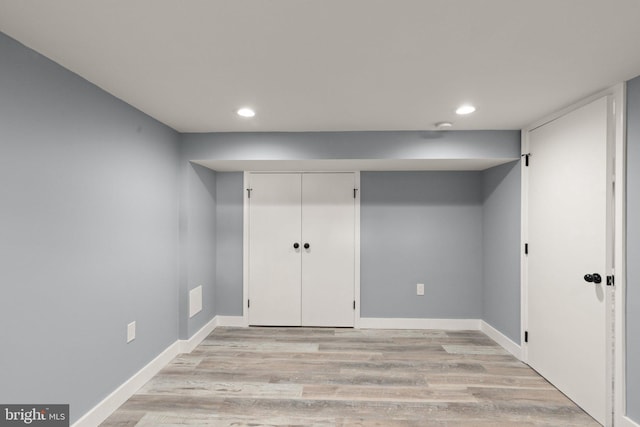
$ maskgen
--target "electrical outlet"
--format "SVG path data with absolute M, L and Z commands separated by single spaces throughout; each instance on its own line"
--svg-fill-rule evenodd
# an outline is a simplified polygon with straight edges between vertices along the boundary
M 424 295 L 424 284 L 422 283 L 418 283 L 417 286 L 416 291 L 417 295 L 422 296 Z
M 136 335 L 136 322 L 134 321 L 127 325 L 127 343 L 128 343 L 134 340 Z

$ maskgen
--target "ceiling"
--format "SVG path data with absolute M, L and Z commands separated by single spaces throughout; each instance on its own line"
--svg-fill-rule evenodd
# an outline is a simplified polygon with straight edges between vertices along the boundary
M 519 129 L 550 113 L 602 89 L 640 74 L 640 0 L 386 0 L 106 0 L 0 0 L 0 30 L 160 121 L 181 132 L 429 130 L 439 121 L 454 121 L 453 129 Z M 464 102 L 473 103 L 478 110 L 469 116 L 456 116 L 455 108 Z M 250 120 L 234 114 L 243 105 L 255 108 L 257 115 Z

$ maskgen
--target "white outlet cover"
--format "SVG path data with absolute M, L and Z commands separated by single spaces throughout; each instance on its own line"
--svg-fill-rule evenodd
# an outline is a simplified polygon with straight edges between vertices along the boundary
M 127 325 L 127 343 L 128 343 L 134 340 L 136 335 L 136 322 L 134 321 Z
M 424 295 L 424 284 L 420 283 L 418 283 L 417 286 L 417 295 L 422 296 Z
M 202 310 L 202 286 L 198 286 L 189 292 L 189 316 L 190 318 L 194 316 Z

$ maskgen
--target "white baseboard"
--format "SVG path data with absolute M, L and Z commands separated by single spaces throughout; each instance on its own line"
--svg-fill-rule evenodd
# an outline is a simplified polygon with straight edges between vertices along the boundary
M 522 360 L 522 350 L 521 346 L 517 344 L 510 339 L 492 326 L 483 320 L 480 323 L 480 330 L 492 339 L 510 353 L 520 360 Z
M 640 427 L 640 424 L 623 415 L 624 416 L 616 417 L 615 424 L 615 425 L 621 427 Z
M 359 328 L 364 329 L 432 329 L 455 330 L 480 330 L 480 319 L 432 319 L 410 318 L 359 318 Z
M 180 353 L 189 353 L 195 349 L 218 325 L 218 315 L 206 324 L 197 332 L 193 336 L 187 340 L 179 340 L 180 346 Z
M 145 366 L 73 424 L 73 427 L 94 427 L 100 424 L 133 395 L 146 383 L 177 356 L 181 353 L 188 353 L 192 351 L 213 331 L 218 324 L 218 319 L 215 317 L 197 332 L 189 340 L 177 340 L 159 355 Z
M 215 316 L 218 320 L 218 326 L 237 327 L 247 327 L 248 325 L 245 320 L 243 316 Z
M 133 395 L 139 389 L 180 353 L 180 343 L 176 341 L 160 354 L 94 407 L 85 414 L 73 424 L 73 427 L 94 427 L 100 424 Z
M 480 330 L 495 341 L 507 351 L 512 354 L 520 360 L 522 359 L 521 347 L 496 329 L 484 321 L 479 319 L 431 319 L 409 318 L 360 318 L 359 327 L 363 329 L 431 329 L 454 330 Z

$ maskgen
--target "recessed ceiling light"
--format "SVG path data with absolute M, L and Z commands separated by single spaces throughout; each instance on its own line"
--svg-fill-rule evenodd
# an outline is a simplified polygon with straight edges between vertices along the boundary
M 245 108 L 247 107 L 243 108 L 239 108 L 241 109 L 237 110 L 237 114 L 240 116 L 249 118 L 255 116 L 255 111 L 250 108 Z
M 453 123 L 444 121 L 445 122 L 441 122 L 435 123 L 435 127 L 438 129 L 447 129 L 452 127 L 453 125 Z
M 475 107 L 469 104 L 466 104 L 461 106 L 456 110 L 456 114 L 460 115 L 464 115 L 472 113 L 477 110 L 476 109 Z

